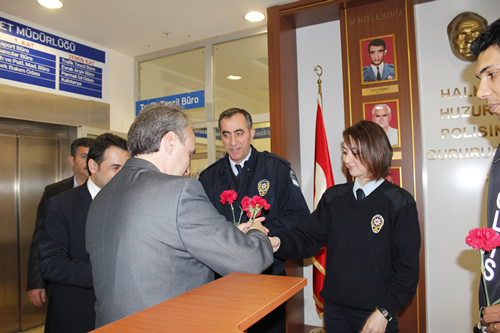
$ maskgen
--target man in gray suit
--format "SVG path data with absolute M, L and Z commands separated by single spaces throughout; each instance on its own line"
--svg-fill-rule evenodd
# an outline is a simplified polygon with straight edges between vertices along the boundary
M 181 176 L 189 174 L 190 156 L 195 152 L 195 137 L 185 114 L 175 106 L 153 104 L 145 108 L 132 124 L 128 134 L 128 147 L 132 158 L 127 161 L 121 170 L 94 199 L 89 211 L 86 228 L 86 248 L 90 258 L 96 296 L 96 327 L 100 327 L 186 292 L 214 280 L 214 272 L 224 275 L 234 272 L 260 273 L 273 263 L 272 247 L 266 235 L 268 230 L 259 222 L 247 226 L 246 235 L 231 223 L 227 223 L 210 202 L 198 180 Z

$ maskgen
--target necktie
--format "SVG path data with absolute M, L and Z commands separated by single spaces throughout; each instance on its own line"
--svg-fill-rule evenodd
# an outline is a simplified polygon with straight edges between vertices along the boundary
M 365 198 L 365 194 L 364 191 L 360 188 L 356 190 L 356 194 L 357 200 L 361 200 Z
M 236 177 L 240 177 L 241 175 L 242 166 L 240 164 L 236 164 L 235 166 L 238 172 L 238 175 L 237 173 Z
M 381 75 L 380 74 L 379 67 L 377 67 L 377 80 L 381 80 Z

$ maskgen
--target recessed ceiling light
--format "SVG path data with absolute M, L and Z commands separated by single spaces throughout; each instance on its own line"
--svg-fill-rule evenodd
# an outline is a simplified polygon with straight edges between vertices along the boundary
M 62 8 L 63 4 L 61 1 L 57 0 L 38 0 L 38 3 L 43 6 L 47 8 L 54 9 Z
M 240 76 L 234 75 L 230 75 L 226 77 L 228 78 L 226 79 L 235 80 L 239 80 L 243 78 Z
M 259 22 L 265 19 L 265 15 L 259 12 L 248 12 L 244 17 L 247 21 L 254 22 Z

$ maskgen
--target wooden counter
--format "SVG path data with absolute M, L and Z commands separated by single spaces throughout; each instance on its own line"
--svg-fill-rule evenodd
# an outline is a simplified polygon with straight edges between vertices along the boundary
M 270 312 L 286 301 L 307 285 L 306 278 L 276 276 L 244 273 L 234 273 L 195 289 L 93 331 L 100 333 L 147 332 L 201 332 L 205 333 L 216 332 L 243 332 Z

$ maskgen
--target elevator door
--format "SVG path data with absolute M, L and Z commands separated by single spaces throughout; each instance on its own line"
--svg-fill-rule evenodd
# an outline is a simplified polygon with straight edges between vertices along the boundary
M 67 170 L 63 170 L 62 151 L 68 152 L 67 130 L 62 136 L 56 132 L 52 134 L 46 130 L 42 131 L 40 136 L 36 136 L 36 128 L 33 135 L 5 134 L 0 132 L 0 150 L 2 154 L 0 161 L 0 180 L 1 184 L 0 197 L 2 204 L 0 208 L 0 278 L 0 333 L 6 333 L 22 331 L 44 324 L 46 305 L 42 308 L 35 307 L 30 302 L 26 292 L 27 280 L 27 265 L 30 245 L 35 223 L 37 207 L 45 186 L 59 180 Z
M 17 140 L 15 136 L 0 135 L 0 150 L 2 153 L 2 158 L 0 158 L 0 201 L 2 204 L 0 206 L 0 268 L 0 330 L 2 333 L 7 332 L 16 332 L 19 327 L 19 294 L 20 282 L 18 278 L 18 260 L 17 233 L 16 190 L 16 165 L 17 153 L 16 142 Z

